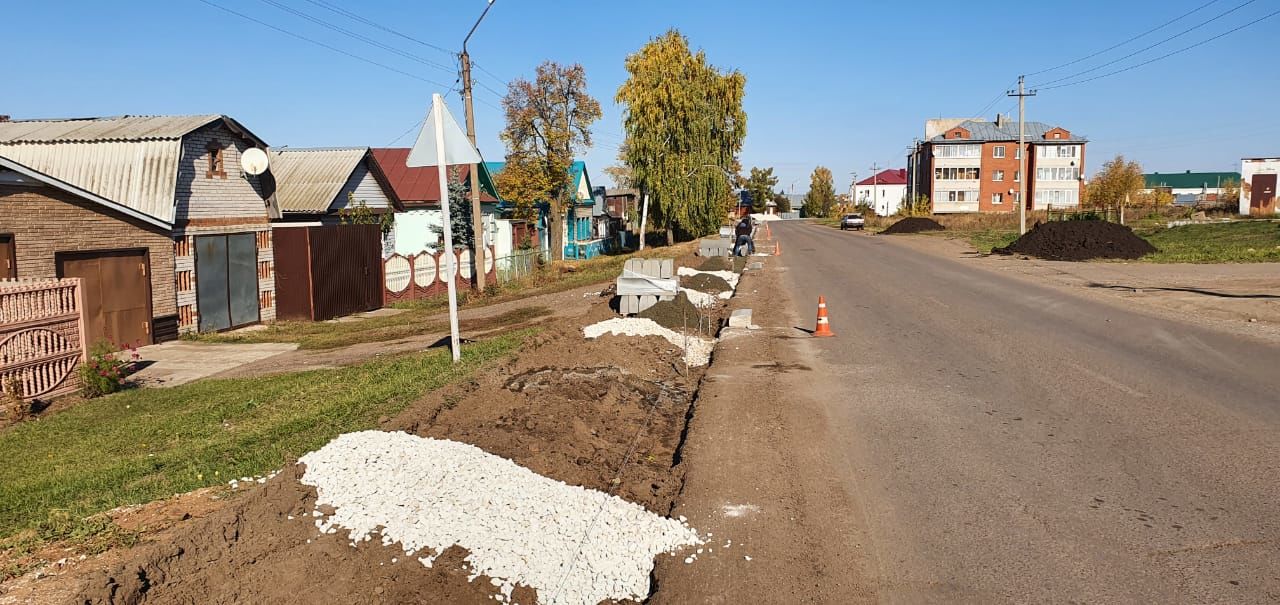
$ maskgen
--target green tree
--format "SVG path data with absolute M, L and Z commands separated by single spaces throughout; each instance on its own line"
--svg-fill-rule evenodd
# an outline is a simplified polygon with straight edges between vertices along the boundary
M 600 105 L 587 91 L 585 71 L 581 65 L 562 66 L 549 60 L 538 66 L 534 82 L 520 78 L 511 82 L 503 102 L 507 125 L 500 135 L 508 151 L 506 172 L 514 167 L 515 171 L 507 180 L 508 188 L 520 191 L 522 196 L 545 190 L 550 208 L 550 222 L 552 258 L 563 259 L 563 229 L 565 217 L 573 193 L 569 170 L 575 154 L 589 148 L 592 140 L 591 125 L 601 117 Z M 514 179 L 525 179 L 529 182 L 511 183 Z
M 1094 206 L 1118 205 L 1125 202 L 1127 196 L 1132 202 L 1146 185 L 1141 165 L 1135 161 L 1126 161 L 1123 155 L 1119 155 L 1103 164 L 1102 169 L 1087 186 L 1086 199 L 1088 204 Z
M 803 209 L 807 217 L 830 217 L 834 211 L 836 199 L 832 173 L 827 167 L 819 166 L 812 172 L 810 190 L 805 197 Z
M 777 185 L 778 179 L 773 173 L 773 168 L 757 168 L 753 167 L 743 186 L 747 193 L 752 205 L 752 212 L 763 213 L 766 209 L 766 203 L 773 199 L 773 187 Z
M 630 77 L 617 91 L 616 101 L 624 107 L 625 140 L 623 162 L 631 169 L 632 183 L 650 196 L 650 217 L 654 225 L 666 230 L 668 242 L 673 242 L 675 230 L 691 238 L 712 233 L 721 225 L 734 199 L 730 176 L 738 172 L 737 157 L 746 135 L 746 115 L 742 107 L 746 77 L 736 70 L 724 72 L 708 64 L 704 51 L 692 52 L 687 39 L 675 29 L 651 40 L 624 62 Z
M 394 217 L 391 211 L 378 213 L 368 206 L 364 200 L 357 200 L 352 192 L 348 192 L 348 204 L 338 211 L 339 220 L 341 224 L 370 224 L 379 225 L 381 231 L 384 236 L 390 232 L 394 223 Z
M 451 233 L 453 246 L 470 249 L 474 249 L 474 232 L 472 222 L 472 209 L 468 187 L 461 179 L 457 167 L 450 167 L 448 177 L 448 189 Z M 443 240 L 443 226 L 432 226 L 432 230 Z
M 780 213 L 792 212 L 790 198 L 780 190 L 772 194 L 773 201 L 777 204 L 777 211 Z

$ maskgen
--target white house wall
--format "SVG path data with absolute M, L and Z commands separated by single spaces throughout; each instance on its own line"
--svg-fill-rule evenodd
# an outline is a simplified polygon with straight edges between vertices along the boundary
M 907 185 L 887 184 L 877 185 L 855 185 L 855 203 L 867 203 L 873 206 L 875 213 L 880 216 L 889 216 L 897 213 L 903 205 L 907 191 Z

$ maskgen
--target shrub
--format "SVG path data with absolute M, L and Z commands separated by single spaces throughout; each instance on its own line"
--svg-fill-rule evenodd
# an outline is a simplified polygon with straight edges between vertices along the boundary
M 96 342 L 89 350 L 86 362 L 80 367 L 79 372 L 82 384 L 82 395 L 87 398 L 94 398 L 114 393 L 125 387 L 128 366 L 140 357 L 135 348 L 129 347 L 130 359 L 126 361 L 117 354 L 123 350 L 110 342 L 105 340 Z

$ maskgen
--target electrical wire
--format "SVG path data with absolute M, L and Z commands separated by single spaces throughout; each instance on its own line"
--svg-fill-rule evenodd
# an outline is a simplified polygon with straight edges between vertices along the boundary
M 385 147 L 392 147 L 406 136 L 413 132 L 416 129 L 420 128 L 425 121 L 425 118 L 419 120 L 412 126 L 386 144 Z
M 1222 0 L 1212 0 L 1200 6 L 1156 27 L 1109 47 L 1086 56 L 1049 68 L 1027 74 L 1027 76 L 1034 76 L 1071 66 L 1106 53 L 1126 45 L 1157 31 L 1185 18 L 1221 1 Z
M 1184 35 L 1208 25 L 1257 1 L 1258 0 L 1246 0 L 1245 2 L 1196 25 L 1122 57 L 1076 73 L 1053 80 L 1048 81 L 1032 87 L 1037 89 L 1046 90 L 1057 87 L 1052 85 L 1079 77 L 1099 70 L 1136 56 Z
M 488 70 L 479 64 L 473 61 L 471 65 L 481 72 L 492 78 L 497 82 L 506 87 L 508 80 L 499 76 Z
M 336 32 L 378 48 L 431 67 L 439 69 L 449 73 L 457 73 L 457 69 L 383 43 L 376 40 L 321 19 L 274 0 L 259 0 L 264 3 Z
M 444 83 L 426 78 L 341 49 L 320 41 L 295 33 L 218 4 L 209 0 L 197 0 L 197 1 L 286 35 L 321 47 L 356 60 L 379 67 L 398 74 L 433 85 L 447 87 Z
M 1280 9 L 1258 19 L 1199 42 L 1131 66 L 1081 80 L 1063 83 L 1051 86 L 1042 86 L 1038 90 L 1049 90 L 1082 84 L 1126 72 L 1185 52 L 1214 41 L 1236 32 L 1240 31 L 1272 18 L 1280 14 Z
M 458 53 L 437 45 L 422 40 L 395 30 L 365 18 L 357 14 L 323 0 L 306 0 L 307 2 L 374 28 L 429 48 L 451 55 L 456 56 Z

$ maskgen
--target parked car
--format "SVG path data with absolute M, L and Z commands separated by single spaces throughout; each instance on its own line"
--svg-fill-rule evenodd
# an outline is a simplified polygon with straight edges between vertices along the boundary
M 865 225 L 865 220 L 863 216 L 859 214 L 846 214 L 841 220 L 840 226 L 841 230 L 851 229 L 862 230 Z

